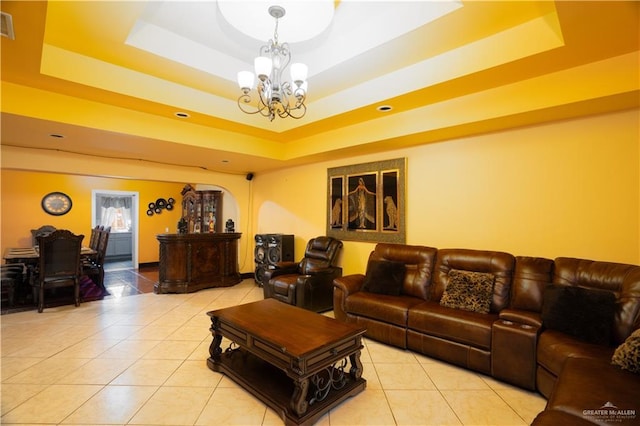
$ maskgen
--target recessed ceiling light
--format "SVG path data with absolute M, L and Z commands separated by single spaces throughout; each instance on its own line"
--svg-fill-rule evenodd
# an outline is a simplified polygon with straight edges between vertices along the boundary
M 187 113 L 183 112 L 176 112 L 175 115 L 180 118 L 188 118 L 191 116 Z
M 378 111 L 383 112 L 391 111 L 393 108 L 391 106 L 387 105 L 380 105 L 382 106 L 378 106 L 377 109 Z
M 65 136 L 60 134 L 51 134 L 48 136 L 55 138 L 65 138 Z
M 225 159 L 221 160 L 222 163 L 229 163 L 229 160 Z

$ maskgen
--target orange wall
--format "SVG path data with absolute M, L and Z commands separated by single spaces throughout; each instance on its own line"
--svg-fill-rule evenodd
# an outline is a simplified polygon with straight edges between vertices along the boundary
M 2 194 L 1 221 L 2 231 L 1 242 L 3 249 L 7 247 L 26 247 L 31 245 L 31 230 L 43 225 L 52 225 L 58 228 L 68 229 L 77 234 L 83 233 L 87 241 L 89 237 L 91 228 L 91 215 L 92 189 L 107 190 L 130 191 L 139 193 L 140 214 L 138 219 L 139 229 L 139 256 L 137 260 L 141 263 L 154 262 L 158 261 L 158 245 L 155 235 L 164 232 L 167 227 L 174 233 L 181 213 L 180 208 L 170 211 L 164 210 L 160 215 L 146 216 L 147 204 L 159 198 L 173 198 L 181 201 L 181 191 L 185 184 L 161 182 L 104 178 L 51 173 L 6 170 L 2 170 Z M 63 192 L 70 196 L 73 203 L 72 208 L 65 216 L 53 216 L 45 213 L 41 206 L 42 197 L 53 190 Z
M 180 192 L 186 183 L 190 183 L 201 189 L 210 189 L 214 186 L 224 191 L 223 208 L 223 220 L 234 219 L 236 231 L 242 234 L 239 244 L 239 271 L 244 272 L 253 272 L 253 225 L 249 211 L 253 182 L 246 180 L 245 175 L 213 172 L 196 167 L 183 167 L 136 160 L 122 160 L 35 149 L 29 149 L 0 145 L 2 170 L 1 174 L 2 186 L 0 214 L 2 218 L 1 240 L 2 248 L 19 244 L 19 240 L 30 234 L 30 229 L 42 221 L 61 220 L 80 221 L 70 229 L 90 229 L 91 220 L 90 215 L 91 189 L 99 189 L 140 192 L 140 211 L 139 263 L 158 262 L 158 248 L 155 235 L 164 232 L 167 227 L 174 233 L 180 213 L 175 209 L 169 216 L 165 211 L 159 216 L 147 217 L 145 206 L 159 197 L 181 199 Z M 52 191 L 63 191 L 66 187 L 74 202 L 71 213 L 59 218 L 47 215 L 40 209 L 40 201 L 43 195 Z M 26 211 L 40 218 L 21 218 L 17 211 Z M 27 222 L 19 229 L 12 225 L 16 220 Z M 14 210 L 14 205 L 22 205 L 24 209 Z M 31 194 L 27 201 L 24 194 Z M 86 207 L 86 213 L 80 212 Z
M 296 237 L 296 258 L 300 259 L 307 239 L 325 234 L 327 168 L 400 157 L 407 157 L 407 243 L 439 247 L 459 247 L 507 251 L 517 255 L 553 257 L 568 256 L 640 264 L 640 110 L 635 110 L 563 121 L 429 144 L 411 148 L 330 161 L 259 174 L 250 182 L 240 176 L 180 169 L 150 164 L 143 166 L 100 159 L 78 160 L 60 153 L 41 154 L 2 146 L 2 246 L 26 245 L 32 228 L 46 223 L 88 233 L 90 229 L 90 190 L 101 189 L 140 191 L 141 202 L 174 195 L 177 200 L 185 182 L 215 184 L 228 189 L 238 204 L 237 228 L 242 234 L 239 259 L 241 273 L 253 271 L 253 234 L 258 233 L 293 233 Z M 158 261 L 156 235 L 168 227 L 174 230 L 178 215 L 174 216 L 140 217 L 140 262 Z M 340 261 L 346 273 L 364 272 L 367 256 L 375 244 L 345 241 Z M 74 199 L 74 207 L 68 215 L 58 218 L 46 215 L 40 207 L 40 200 L 47 192 L 66 191 Z M 43 169 L 55 167 L 89 175 L 88 167 L 104 175 L 114 170 L 135 178 L 131 180 L 81 177 L 62 174 L 14 171 L 26 166 Z M 154 182 L 159 175 L 175 183 Z
M 506 251 L 518 255 L 550 257 L 569 256 L 628 263 L 640 264 L 640 139 L 639 110 L 623 112 L 533 126 L 420 146 L 413 148 L 298 167 L 256 176 L 254 210 L 257 233 L 279 232 L 296 234 L 296 256 L 301 257 L 306 239 L 325 233 L 327 168 L 401 157 L 407 157 L 407 243 L 425 245 L 439 248 L 456 247 Z M 342 263 L 345 273 L 364 272 L 368 254 L 375 244 L 349 241 L 344 244 Z

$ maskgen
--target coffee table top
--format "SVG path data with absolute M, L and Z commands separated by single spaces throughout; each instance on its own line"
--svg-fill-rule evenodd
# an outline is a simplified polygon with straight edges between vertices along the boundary
M 266 299 L 254 302 L 208 312 L 207 316 L 218 318 L 221 322 L 226 322 L 242 329 L 253 336 L 257 336 L 282 348 L 283 352 L 295 357 L 302 357 L 325 346 L 330 346 L 340 341 L 364 334 L 367 329 L 350 324 L 272 299 Z

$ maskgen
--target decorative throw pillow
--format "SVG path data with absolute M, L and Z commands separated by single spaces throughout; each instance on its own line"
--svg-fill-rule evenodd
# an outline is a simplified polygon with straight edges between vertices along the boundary
M 488 313 L 490 309 L 495 278 L 493 274 L 487 273 L 483 273 L 452 269 L 448 272 L 449 280 L 440 301 L 440 305 L 447 307 L 482 313 Z
M 547 328 L 563 332 L 586 342 L 603 345 L 610 344 L 611 331 L 615 308 L 616 299 L 613 293 L 608 291 L 572 286 L 552 284 L 546 287 L 543 298 L 542 317 L 543 323 Z
M 612 364 L 616 365 L 623 369 L 630 371 L 634 373 L 640 374 L 640 329 L 637 329 L 616 349 L 612 358 Z
M 392 295 L 400 295 L 404 279 L 405 271 L 405 266 L 404 262 L 379 260 L 370 260 L 368 266 L 363 286 L 363 290 L 373 293 Z

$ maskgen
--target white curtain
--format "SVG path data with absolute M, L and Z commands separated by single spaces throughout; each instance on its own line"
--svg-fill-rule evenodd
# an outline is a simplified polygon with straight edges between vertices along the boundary
M 131 222 L 131 197 L 102 197 L 101 206 L 100 220 L 98 225 L 108 227 L 106 226 L 111 226 L 113 232 L 118 230 L 125 231 L 130 230 Z M 119 212 L 122 216 L 122 223 L 116 220 Z

